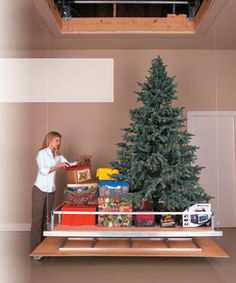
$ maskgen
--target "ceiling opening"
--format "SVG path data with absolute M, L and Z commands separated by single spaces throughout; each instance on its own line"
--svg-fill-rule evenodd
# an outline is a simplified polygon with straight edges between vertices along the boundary
M 109 32 L 132 33 L 195 33 L 214 0 L 172 0 L 168 1 L 150 0 L 145 1 L 143 0 L 48 0 L 50 10 L 62 34 L 91 33 L 104 33 Z
M 169 1 L 147 0 L 148 1 L 140 0 L 75 0 L 53 0 L 61 16 L 64 17 L 68 15 L 72 18 L 87 17 L 114 17 L 112 16 L 121 17 L 166 17 L 170 14 L 177 14 L 175 15 L 184 14 L 189 18 L 193 20 L 198 10 L 202 4 L 203 0 L 193 0 L 185 1 L 187 0 L 174 1 L 176 0 Z

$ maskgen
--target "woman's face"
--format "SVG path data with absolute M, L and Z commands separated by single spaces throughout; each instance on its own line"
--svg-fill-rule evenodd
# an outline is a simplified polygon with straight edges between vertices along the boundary
M 61 142 L 61 138 L 59 137 L 54 137 L 49 144 L 49 147 L 52 149 L 58 149 L 59 146 Z

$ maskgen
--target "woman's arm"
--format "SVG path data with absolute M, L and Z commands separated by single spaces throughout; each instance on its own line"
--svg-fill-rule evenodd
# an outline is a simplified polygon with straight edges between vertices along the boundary
M 57 169 L 69 167 L 69 164 L 66 162 L 60 162 L 60 160 L 59 159 L 59 163 L 52 167 L 50 167 L 50 160 L 47 160 L 47 154 L 46 156 L 44 152 L 38 152 L 36 160 L 37 160 L 38 169 L 42 175 L 47 175 L 54 171 L 59 170 Z
M 66 162 L 61 162 L 61 163 L 53 167 L 51 167 L 48 173 L 48 174 L 52 172 L 61 169 L 59 168 L 64 168 L 69 167 L 69 164 Z
M 77 165 L 77 161 L 75 162 L 69 162 L 64 156 L 60 155 L 58 157 L 60 160 L 60 162 L 63 162 L 68 164 L 69 166 L 66 167 L 72 166 L 76 166 Z

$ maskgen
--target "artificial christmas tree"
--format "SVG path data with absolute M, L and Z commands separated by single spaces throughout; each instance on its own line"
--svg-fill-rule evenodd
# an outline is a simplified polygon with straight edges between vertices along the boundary
M 198 183 L 202 168 L 195 164 L 196 158 L 196 147 L 189 144 L 191 136 L 184 128 L 186 119 L 183 116 L 183 108 L 173 106 L 172 104 L 176 97 L 176 87 L 173 77 L 168 77 L 166 67 L 163 63 L 162 59 L 159 57 L 152 61 L 152 65 L 149 71 L 149 77 L 146 77 L 146 82 L 139 84 L 141 91 L 137 93 L 137 101 L 141 101 L 144 104 L 140 107 L 130 111 L 130 127 L 124 129 L 123 142 L 118 144 L 117 155 L 116 160 L 111 163 L 113 168 L 119 170 L 120 175 L 115 176 L 120 180 L 127 180 L 130 184 L 130 189 L 134 202 L 138 207 L 142 199 L 148 199 L 155 204 L 159 201 L 164 202 L 167 210 L 174 211 L 182 211 L 193 204 L 208 202 L 211 198 Z

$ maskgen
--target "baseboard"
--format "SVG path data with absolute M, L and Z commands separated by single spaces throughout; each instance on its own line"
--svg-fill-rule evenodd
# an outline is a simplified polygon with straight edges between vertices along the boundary
M 0 223 L 0 232 L 4 232 L 19 231 L 30 231 L 31 227 L 31 224 L 29 223 Z

